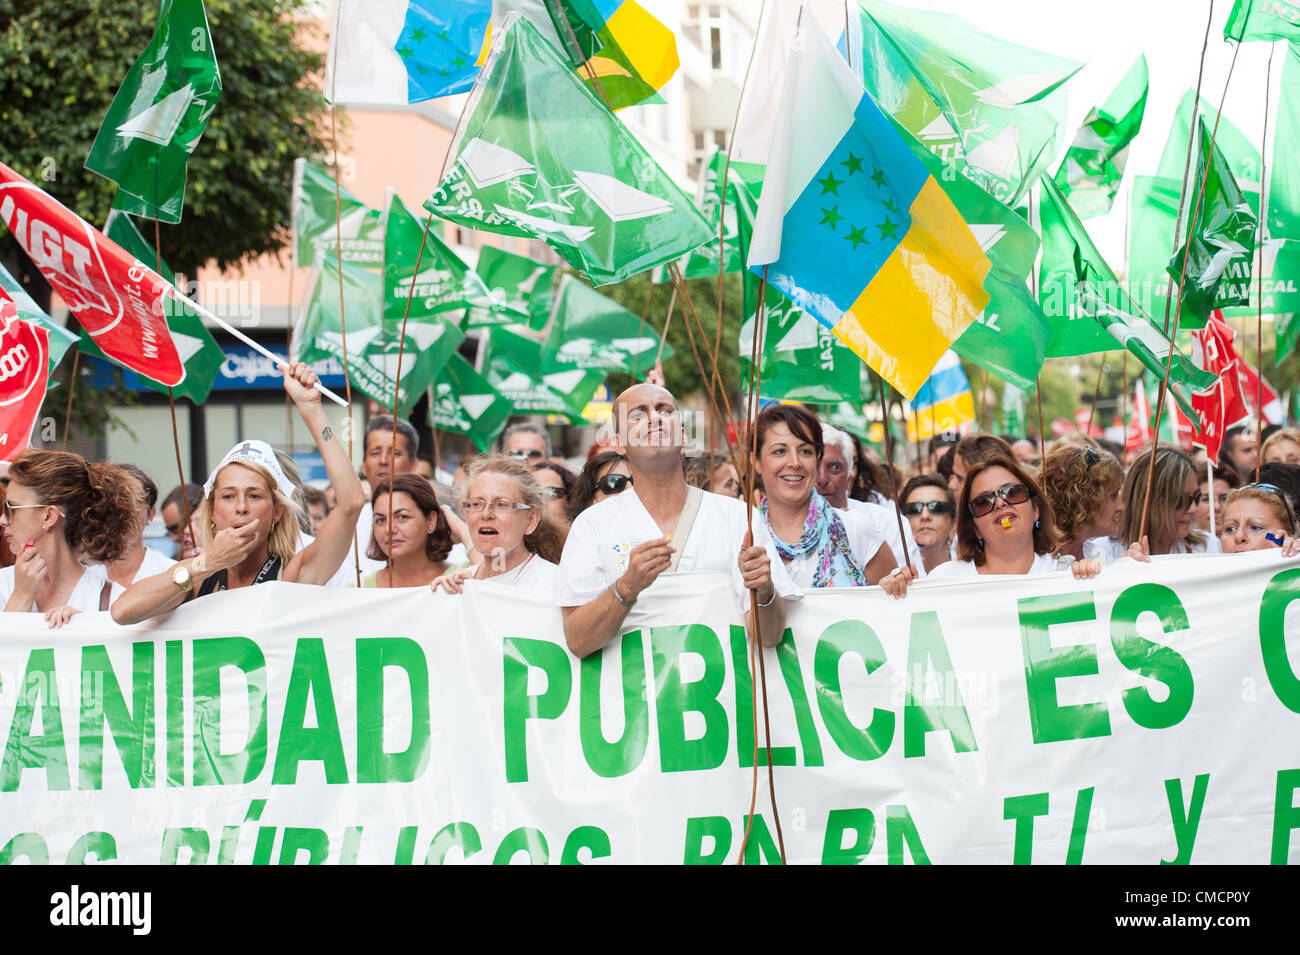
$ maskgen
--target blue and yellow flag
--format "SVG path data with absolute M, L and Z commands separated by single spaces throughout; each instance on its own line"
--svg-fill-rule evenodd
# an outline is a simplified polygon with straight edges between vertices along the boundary
M 956 353 L 948 350 L 942 357 L 910 403 L 912 412 L 907 416 L 908 440 L 912 442 L 929 439 L 942 432 L 956 430 L 959 425 L 976 419 L 974 402 L 968 378 Z
M 980 313 L 989 300 L 982 283 L 991 266 L 974 235 L 943 190 L 898 134 L 811 18 L 806 16 L 795 39 L 747 264 L 789 298 L 820 321 L 907 398 L 912 399 L 944 353 Z

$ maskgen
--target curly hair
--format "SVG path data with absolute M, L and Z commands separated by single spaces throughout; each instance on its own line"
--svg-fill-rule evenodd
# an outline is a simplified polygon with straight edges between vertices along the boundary
M 515 457 L 500 453 L 493 453 L 473 459 L 466 467 L 467 476 L 458 494 L 456 506 L 462 505 L 474 480 L 483 473 L 497 473 L 516 482 L 522 502 L 529 505 L 540 517 L 537 527 L 523 538 L 523 544 L 527 550 L 553 563 L 559 562 L 563 547 L 563 533 L 549 518 L 546 509 L 546 501 L 532 467 Z
M 129 475 L 120 466 L 106 463 L 89 463 L 78 454 L 29 448 L 15 459 L 10 468 L 10 482 L 31 489 L 41 504 L 57 506 L 62 514 L 65 541 L 74 553 L 104 563 L 120 559 L 139 530 L 136 513 L 141 503 Z
M 425 553 L 430 562 L 439 563 L 445 561 L 453 546 L 451 530 L 431 485 L 427 479 L 410 473 L 405 473 L 392 476 L 392 490 L 394 494 L 403 493 L 410 497 L 426 520 L 432 515 L 436 515 L 434 530 L 426 536 Z M 372 531 L 365 555 L 372 560 L 385 561 L 389 557 L 381 548 L 372 527 Z M 389 494 L 389 482 L 382 480 L 372 495 L 372 513 L 381 513 L 378 503 L 380 498 Z
M 959 559 L 983 566 L 986 559 L 970 509 L 971 490 L 978 475 L 992 467 L 1001 467 L 1009 472 L 1029 489 L 1030 500 L 1037 503 L 1039 511 L 1038 521 L 1033 533 L 1034 554 L 1054 553 L 1057 548 L 1058 533 L 1055 529 L 1052 505 L 1030 474 L 1011 456 L 993 452 L 971 468 L 963 487 L 957 517 L 957 551 Z
M 1155 473 L 1148 517 L 1148 535 L 1153 553 L 1164 553 L 1163 546 L 1172 548 L 1176 533 L 1175 511 L 1183 498 L 1187 479 L 1197 473 L 1187 455 L 1179 447 L 1159 446 L 1155 458 Z M 1148 449 L 1135 459 L 1126 476 L 1123 494 L 1125 510 L 1121 519 L 1118 538 L 1126 547 L 1136 542 L 1140 536 L 1143 510 L 1153 453 Z M 1209 536 L 1193 528 L 1183 540 L 1191 551 L 1203 546 Z
M 1044 459 L 1040 473 L 1042 488 L 1052 505 L 1057 527 L 1065 541 L 1073 541 L 1094 526 L 1094 520 L 1108 498 L 1121 488 L 1124 478 L 1122 467 L 1109 452 L 1103 451 L 1089 441 L 1084 447 L 1057 443 Z

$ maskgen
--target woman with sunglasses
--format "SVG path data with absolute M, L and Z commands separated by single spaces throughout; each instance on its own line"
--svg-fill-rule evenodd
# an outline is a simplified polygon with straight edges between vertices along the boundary
M 61 627 L 76 613 L 106 610 L 124 589 L 108 579 L 104 563 L 121 559 L 137 532 L 138 497 L 132 479 L 118 466 L 101 463 L 90 464 L 77 454 L 44 450 L 26 450 L 12 462 L 0 525 L 5 545 L 16 558 L 15 565 L 0 570 L 0 606 L 6 612 L 43 612 L 51 628 Z M 83 566 L 82 558 L 97 562 L 94 566 Z
M 388 482 L 382 482 L 372 498 L 372 535 L 365 553 L 371 560 L 384 562 L 384 566 L 362 576 L 361 586 L 367 588 L 412 587 L 426 586 L 446 572 L 446 561 L 453 544 L 450 528 L 428 480 L 410 473 L 393 476 L 391 502 Z
M 481 556 L 477 565 L 440 576 L 431 583 L 432 589 L 461 594 L 466 579 L 491 580 L 497 583 L 523 588 L 548 599 L 553 597 L 556 568 L 563 546 L 560 536 L 546 512 L 546 499 L 531 467 L 514 457 L 497 454 L 478 459 L 469 465 L 459 508 L 467 523 L 471 546 Z
M 1140 560 L 1147 556 L 1176 554 L 1215 553 L 1220 551 L 1219 540 L 1193 528 L 1193 512 L 1202 497 L 1198 474 L 1190 459 L 1181 449 L 1164 446 L 1157 448 L 1146 525 L 1146 535 L 1141 535 L 1143 511 L 1152 465 L 1152 454 L 1149 449 L 1137 457 L 1126 476 L 1123 493 L 1124 508 L 1117 535 L 1095 538 L 1090 543 L 1096 558 L 1108 561 L 1124 556 Z
M 1285 494 L 1275 485 L 1264 483 L 1254 483 L 1235 489 L 1229 493 L 1223 509 L 1219 537 L 1224 554 L 1280 548 L 1284 557 L 1294 556 L 1300 549 L 1295 513 Z
M 758 416 L 756 436 L 757 468 L 764 496 L 758 510 L 792 581 L 801 588 L 861 587 L 875 584 L 897 566 L 892 549 L 870 519 L 856 512 L 836 510 L 815 488 L 824 452 L 821 424 L 816 417 L 798 406 L 773 404 Z
M 957 559 L 940 565 L 928 576 L 935 578 L 987 575 L 1021 575 L 1051 572 L 1061 568 L 1055 553 L 1057 535 L 1054 528 L 1052 507 L 1033 479 L 1014 458 L 996 452 L 970 468 L 964 483 L 958 510 L 957 535 Z M 894 597 L 902 597 L 914 576 L 910 568 L 900 568 L 881 582 L 883 588 Z M 1095 577 L 1104 567 L 1099 560 L 1073 561 L 1069 566 L 1076 580 Z
M 902 512 L 908 519 L 927 573 L 952 559 L 951 543 L 955 526 L 955 502 L 945 479 L 937 474 L 923 474 L 912 477 L 902 489 Z
M 632 476 L 625 457 L 620 451 L 608 450 L 597 453 L 589 458 L 578 478 L 568 504 L 567 517 L 570 523 L 581 513 L 592 505 L 622 492 L 632 485 Z
M 532 463 L 534 474 L 542 490 L 543 495 L 546 500 L 546 508 L 553 525 L 561 534 L 562 538 L 567 537 L 570 521 L 567 515 L 567 508 L 577 481 L 577 476 L 564 467 L 549 461 Z
M 1113 455 L 1098 448 L 1090 439 L 1082 438 L 1084 445 L 1057 443 L 1046 456 L 1040 474 L 1042 488 L 1051 505 L 1061 539 L 1060 553 L 1078 560 L 1097 557 L 1092 539 L 1117 534 L 1124 507 L 1122 496 L 1124 477 L 1122 469 Z

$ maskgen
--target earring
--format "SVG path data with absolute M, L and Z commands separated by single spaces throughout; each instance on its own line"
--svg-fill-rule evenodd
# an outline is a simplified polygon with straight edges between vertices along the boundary
M 985 542 L 983 538 L 977 538 L 977 542 L 980 547 L 983 548 L 985 544 Z
M 1039 520 L 1036 520 L 1034 525 L 1035 529 L 1037 529 L 1041 526 Z

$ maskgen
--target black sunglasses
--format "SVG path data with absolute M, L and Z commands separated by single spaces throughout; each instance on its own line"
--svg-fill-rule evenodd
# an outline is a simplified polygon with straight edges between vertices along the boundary
M 910 516 L 920 515 L 923 511 L 927 510 L 932 514 L 952 515 L 954 508 L 945 501 L 932 500 L 930 501 L 923 501 L 909 502 L 903 506 L 903 513 Z
M 1017 505 L 1027 502 L 1031 496 L 1028 487 L 1022 483 L 1009 483 L 993 491 L 985 492 L 972 497 L 969 502 L 969 509 L 972 516 L 976 518 L 982 517 L 992 512 L 996 504 L 996 500 L 1000 498 L 1009 505 Z
M 1204 492 L 1199 488 L 1194 492 L 1179 499 L 1179 510 L 1184 510 L 1201 505 L 1204 498 Z
M 616 474 L 606 474 L 595 482 L 596 489 L 606 494 L 619 494 L 632 484 L 633 480 L 630 475 Z

